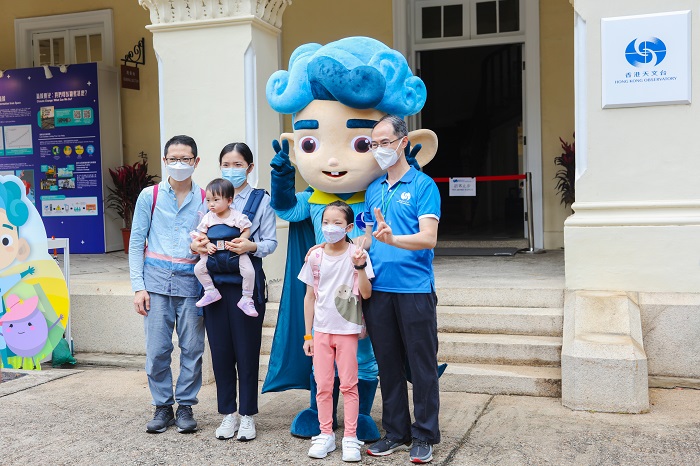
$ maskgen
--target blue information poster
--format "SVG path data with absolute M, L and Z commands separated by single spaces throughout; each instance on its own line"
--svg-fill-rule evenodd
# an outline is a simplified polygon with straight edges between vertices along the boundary
M 98 81 L 96 64 L 71 65 L 64 74 L 56 67 L 51 68 L 53 78 L 47 78 L 43 68 L 8 70 L 0 80 L 0 174 L 14 174 L 23 181 L 27 190 L 27 196 L 41 214 L 48 237 L 70 237 L 71 253 L 105 253 L 104 216 L 98 99 Z

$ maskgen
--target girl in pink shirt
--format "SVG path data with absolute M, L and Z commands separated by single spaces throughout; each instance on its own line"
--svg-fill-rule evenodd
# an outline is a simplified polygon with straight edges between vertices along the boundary
M 359 410 L 357 349 L 359 336 L 362 331 L 362 299 L 370 298 L 372 286 L 369 280 L 374 277 L 369 257 L 362 246 L 356 248 L 346 235 L 352 230 L 354 216 L 351 207 L 340 200 L 327 205 L 322 214 L 322 229 L 326 242 L 324 247 L 310 251 L 309 258 L 302 268 L 298 278 L 308 285 L 304 305 L 306 331 L 303 347 L 306 355 L 313 357 L 314 372 L 317 388 L 316 396 L 321 434 L 312 438 L 312 445 L 308 453 L 311 458 L 323 458 L 336 449 L 335 438 L 332 428 L 333 400 L 333 390 L 336 366 L 344 401 L 344 434 L 342 445 L 343 461 L 361 461 L 360 445 L 364 444 L 355 437 Z

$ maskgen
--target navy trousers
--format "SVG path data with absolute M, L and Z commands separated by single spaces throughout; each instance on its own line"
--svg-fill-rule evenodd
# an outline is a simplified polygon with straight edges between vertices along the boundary
M 440 443 L 439 418 L 439 385 L 437 367 L 437 354 L 438 348 L 436 311 L 437 299 L 435 293 L 393 293 L 373 291 L 368 303 L 364 308 L 364 317 L 378 365 L 383 407 L 382 425 L 389 440 L 405 442 L 415 438 L 434 444 Z M 413 400 L 415 421 L 412 425 L 409 409 L 406 370 L 406 361 L 410 366 L 413 391 Z
M 258 413 L 258 387 L 259 363 L 262 329 L 265 311 L 265 304 L 254 298 L 255 306 L 259 314 L 258 317 L 249 317 L 237 305 L 242 293 L 240 285 L 221 285 L 217 287 L 222 296 L 222 299 L 204 308 L 204 321 L 211 351 L 214 373 L 216 381 L 218 410 L 220 414 L 230 414 L 238 411 L 240 415 L 253 415 Z

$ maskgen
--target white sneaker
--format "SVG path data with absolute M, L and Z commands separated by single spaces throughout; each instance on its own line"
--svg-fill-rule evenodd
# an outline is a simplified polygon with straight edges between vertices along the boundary
M 361 452 L 360 447 L 365 444 L 356 437 L 344 437 L 342 441 L 342 460 L 346 462 L 359 462 L 361 459 Z
M 220 426 L 216 430 L 215 434 L 216 438 L 221 439 L 228 439 L 232 438 L 239 429 L 240 421 L 239 417 L 237 413 L 233 413 L 224 416 Z
M 312 445 L 308 452 L 308 456 L 312 458 L 319 458 L 317 459 L 325 458 L 328 454 L 336 449 L 335 439 L 335 435 L 321 433 L 318 436 L 312 437 Z
M 252 416 L 245 415 L 240 417 L 240 426 L 238 430 L 237 440 L 242 441 L 247 441 L 255 439 L 256 435 L 255 423 Z

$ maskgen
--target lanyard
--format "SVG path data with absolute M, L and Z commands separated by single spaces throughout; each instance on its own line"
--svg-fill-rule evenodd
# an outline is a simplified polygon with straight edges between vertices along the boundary
M 386 217 L 388 209 L 391 199 L 396 192 L 400 186 L 402 182 L 398 181 L 394 188 L 385 201 L 385 194 L 383 189 L 382 192 L 382 213 L 386 219 Z M 387 193 L 388 193 L 390 189 L 387 182 Z

